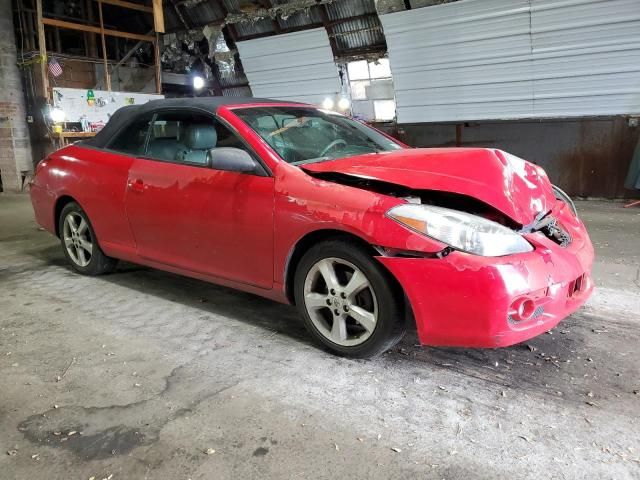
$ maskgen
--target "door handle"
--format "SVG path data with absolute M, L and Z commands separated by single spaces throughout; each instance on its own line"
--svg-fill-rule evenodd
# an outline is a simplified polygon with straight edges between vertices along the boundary
M 128 188 L 132 191 L 138 193 L 142 193 L 145 191 L 146 187 L 144 183 L 141 179 L 137 179 L 135 180 L 129 180 L 128 183 Z

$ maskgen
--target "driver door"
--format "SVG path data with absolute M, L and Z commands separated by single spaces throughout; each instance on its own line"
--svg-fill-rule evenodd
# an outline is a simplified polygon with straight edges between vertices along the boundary
M 213 117 L 200 113 L 183 111 L 158 113 L 151 123 L 145 155 L 134 160 L 129 172 L 126 206 L 129 223 L 136 242 L 138 256 L 169 266 L 270 289 L 273 283 L 273 221 L 274 181 L 272 177 L 257 173 L 251 174 L 211 169 L 205 152 L 211 148 L 232 146 L 247 149 L 243 142 L 223 124 Z

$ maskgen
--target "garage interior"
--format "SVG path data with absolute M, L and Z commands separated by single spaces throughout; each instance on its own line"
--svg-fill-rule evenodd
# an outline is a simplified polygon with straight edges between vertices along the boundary
M 345 478 L 505 479 L 510 478 L 640 479 L 640 189 L 640 1 L 631 0 L 0 0 L 0 379 L 0 479 L 76 478 L 80 479 Z M 308 103 L 353 116 L 414 147 L 482 147 L 502 149 L 543 167 L 553 182 L 573 197 L 595 247 L 595 291 L 587 305 L 545 334 L 524 343 L 499 349 L 420 347 L 414 328 L 395 348 L 372 360 L 343 359 L 320 350 L 309 338 L 294 308 L 231 289 L 123 262 L 115 273 L 100 277 L 78 276 L 66 263 L 58 240 L 36 224 L 28 192 L 37 162 L 64 145 L 94 136 L 119 107 L 161 98 L 214 96 L 271 98 Z

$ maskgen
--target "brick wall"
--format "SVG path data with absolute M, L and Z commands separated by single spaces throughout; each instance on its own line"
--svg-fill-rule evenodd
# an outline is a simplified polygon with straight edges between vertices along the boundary
M 4 191 L 16 191 L 22 188 L 22 173 L 34 170 L 26 118 L 25 101 L 21 79 L 16 62 L 16 50 L 11 0 L 0 0 L 0 177 Z

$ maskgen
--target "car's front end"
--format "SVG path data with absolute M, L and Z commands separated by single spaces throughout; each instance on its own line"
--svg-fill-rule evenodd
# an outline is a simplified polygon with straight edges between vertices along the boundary
M 366 158 L 341 160 L 307 167 L 312 175 L 330 178 L 334 171 L 343 173 L 346 177 L 335 177 L 342 183 L 353 184 L 350 179 L 361 178 L 360 187 L 396 197 L 404 201 L 385 212 L 383 221 L 399 224 L 416 237 L 433 241 L 433 249 L 415 250 L 407 241 L 405 249 L 378 243 L 381 254 L 378 259 L 393 275 L 403 288 L 416 321 L 420 342 L 427 345 L 475 347 L 500 347 L 522 342 L 554 327 L 564 318 L 584 304 L 593 289 L 593 282 L 590 275 L 594 252 L 586 230 L 569 198 L 551 184 L 541 168 L 502 151 L 486 149 L 416 149 L 381 155 L 381 159 Z
M 389 255 L 378 258 L 401 284 L 409 300 L 415 317 L 420 340 L 422 344 L 473 347 L 500 347 L 519 343 L 551 329 L 585 303 L 593 288 L 591 273 L 594 251 L 584 225 L 565 202 L 558 200 L 545 218 L 554 222 L 554 228 L 563 230 L 566 237 L 557 234 L 549 225 L 521 234 L 532 247 L 530 251 L 495 257 L 453 250 L 447 255 L 409 258 Z

